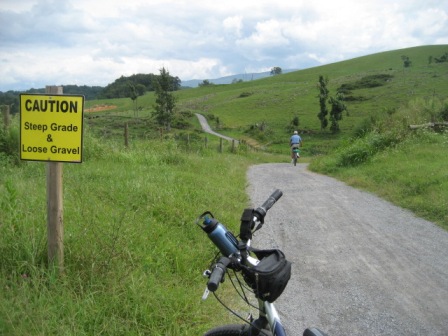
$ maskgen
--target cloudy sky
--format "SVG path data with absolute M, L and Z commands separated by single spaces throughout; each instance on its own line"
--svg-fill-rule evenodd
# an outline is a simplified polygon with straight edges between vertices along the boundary
M 212 79 L 234 74 L 264 72 L 276 66 L 286 69 L 302 69 L 383 51 L 423 45 L 448 44 L 448 0 L 252 0 L 188 0 L 0 0 L 0 91 L 17 90 L 67 84 L 106 86 L 122 75 L 126 76 L 138 73 L 157 73 L 163 67 L 182 80 L 197 79 Z

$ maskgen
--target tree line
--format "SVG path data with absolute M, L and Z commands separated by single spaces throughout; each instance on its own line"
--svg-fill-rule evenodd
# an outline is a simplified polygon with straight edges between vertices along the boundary
M 127 77 L 122 76 L 114 81 L 114 82 L 108 85 L 98 94 L 97 99 L 126 98 L 130 98 L 135 95 L 142 95 L 146 92 L 155 91 L 158 81 L 162 75 L 148 74 L 135 74 Z M 178 76 L 174 77 L 168 74 L 171 87 L 173 91 L 179 90 L 181 87 L 181 81 Z
M 157 82 L 161 75 L 149 74 L 135 74 L 130 76 L 122 76 L 110 84 L 105 87 L 98 86 L 76 85 L 63 85 L 63 90 L 64 94 L 72 94 L 83 95 L 86 100 L 122 98 L 131 98 L 135 103 L 137 98 L 147 92 L 156 91 Z M 10 114 L 16 114 L 19 110 L 19 96 L 21 93 L 34 94 L 45 94 L 45 88 L 33 88 L 22 92 L 11 90 L 4 92 L 0 92 L 0 105 L 10 105 Z M 170 83 L 171 90 L 175 91 L 181 89 L 181 80 L 177 77 L 172 76 L 168 74 L 168 80 Z

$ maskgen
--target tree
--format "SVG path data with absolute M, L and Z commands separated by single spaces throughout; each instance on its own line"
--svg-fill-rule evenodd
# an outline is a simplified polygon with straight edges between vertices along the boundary
M 176 91 L 180 89 L 181 87 L 181 81 L 179 77 L 177 76 L 175 77 L 171 77 L 173 87 L 173 91 Z
M 404 55 L 402 55 L 401 58 L 403 60 L 403 64 L 404 68 L 407 68 L 411 66 L 412 62 L 408 56 Z
M 203 80 L 203 82 L 198 84 L 199 87 L 202 87 L 214 85 L 213 83 L 206 79 L 207 80 Z
M 137 115 L 138 106 L 137 105 L 137 101 L 138 97 L 143 95 L 145 93 L 146 89 L 146 87 L 142 84 L 135 84 L 131 82 L 128 82 L 129 90 L 129 98 L 133 101 L 134 105 L 134 114 Z
M 434 59 L 436 63 L 439 63 L 448 62 L 448 52 L 445 53 L 445 54 L 440 57 L 436 58 L 438 57 L 434 58 Z
M 273 67 L 272 69 L 271 67 L 270 75 L 277 75 L 282 74 L 282 70 L 281 67 Z
M 343 103 L 344 97 L 342 93 L 337 93 L 336 97 L 330 97 L 329 102 L 331 104 L 330 119 L 331 123 L 330 130 L 334 133 L 339 132 L 340 130 L 339 125 L 339 121 L 342 120 L 342 113 L 347 110 L 347 106 Z
M 164 68 L 160 69 L 160 75 L 155 79 L 154 88 L 155 86 L 156 103 L 154 107 L 155 109 L 155 117 L 158 124 L 165 127 L 165 129 L 170 130 L 172 121 L 174 117 L 174 113 L 175 103 L 176 99 L 172 93 L 174 90 L 174 84 L 173 77 L 170 76 L 168 71 Z
M 321 125 L 321 130 L 325 129 L 327 127 L 328 123 L 327 117 L 328 111 L 326 104 L 326 102 L 328 98 L 329 90 L 327 89 L 327 85 L 329 80 L 321 75 L 319 77 L 318 89 L 319 91 L 318 99 L 319 97 L 320 111 L 318 117 L 320 121 Z
M 296 130 L 298 129 L 298 127 L 300 124 L 299 116 L 297 115 L 295 115 L 287 127 L 287 131 L 291 133 Z
M 299 125 L 300 124 L 299 117 L 297 115 L 292 119 L 291 124 L 291 125 L 297 128 Z
M 129 97 L 129 82 L 133 83 L 136 87 L 138 85 L 142 85 L 145 87 L 145 91 L 155 91 L 154 83 L 160 75 L 150 74 L 135 74 L 127 77 L 122 76 L 104 88 L 99 93 L 96 98 L 98 99 L 107 98 L 122 98 Z M 179 90 L 181 86 L 181 80 L 177 77 L 170 77 L 172 82 L 173 91 Z M 65 93 L 65 86 L 64 91 Z

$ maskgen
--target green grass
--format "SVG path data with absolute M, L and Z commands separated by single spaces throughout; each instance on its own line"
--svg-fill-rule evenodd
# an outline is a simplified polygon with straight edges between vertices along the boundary
M 246 173 L 248 165 L 265 162 L 284 162 L 288 155 L 288 125 L 295 115 L 299 116 L 304 143 L 302 159 L 310 162 L 310 169 L 334 176 L 352 185 L 375 193 L 448 229 L 448 192 L 446 163 L 448 144 L 447 132 L 410 131 L 407 125 L 439 120 L 448 107 L 448 64 L 428 64 L 428 56 L 438 57 L 446 52 L 448 46 L 429 46 L 392 51 L 250 82 L 177 91 L 179 125 L 186 120 L 190 123 L 167 132 L 155 127 L 151 115 L 155 97 L 149 93 L 139 99 L 140 112 L 134 113 L 131 99 L 123 99 L 86 102 L 86 107 L 102 104 L 116 105 L 117 109 L 106 112 L 86 113 L 84 136 L 84 162 L 80 164 L 64 164 L 64 231 L 65 273 L 60 277 L 47 265 L 46 226 L 46 164 L 42 162 L 17 162 L 18 118 L 13 118 L 9 132 L 0 132 L 0 335 L 198 335 L 209 327 L 221 324 L 231 318 L 215 300 L 199 301 L 206 283 L 201 275 L 210 262 L 215 250 L 204 234 L 194 224 L 194 219 L 203 211 L 210 210 L 233 230 L 237 230 L 242 209 L 247 206 Z M 358 100 L 347 101 L 349 113 L 341 122 L 341 133 L 333 134 L 319 129 L 316 83 L 320 74 L 330 78 L 330 94 L 343 84 L 352 84 L 382 74 L 394 76 L 381 87 L 352 89 L 350 94 Z M 234 149 L 226 140 L 221 154 L 219 138 L 202 134 L 194 112 L 206 114 L 213 128 L 264 150 L 255 151 L 245 144 Z M 403 69 L 401 55 L 409 56 L 414 65 L 408 69 Z M 129 148 L 124 148 L 124 123 L 129 125 Z M 256 129 L 262 122 L 267 127 L 262 131 Z
M 193 222 L 204 210 L 210 210 L 233 230 L 237 229 L 241 212 L 247 204 L 245 173 L 249 164 L 264 161 L 255 153 L 235 154 L 198 148 L 194 153 L 185 151 L 172 141 L 135 142 L 128 150 L 114 142 L 98 143 L 98 139 L 87 137 L 85 146 L 90 148 L 83 164 L 64 164 L 64 228 L 65 274 L 60 278 L 47 268 L 46 229 L 45 162 L 28 162 L 19 166 L 1 165 L 0 184 L 0 203 L 2 216 L 0 222 L 0 334 L 11 335 L 98 335 L 185 335 L 200 334 L 208 327 L 221 323 L 226 314 L 213 298 L 205 302 L 199 300 L 206 285 L 201 273 L 209 266 L 215 250 L 205 234 Z

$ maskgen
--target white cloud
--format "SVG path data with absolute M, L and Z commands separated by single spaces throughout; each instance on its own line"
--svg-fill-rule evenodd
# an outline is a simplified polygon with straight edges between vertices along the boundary
M 257 23 L 254 34 L 238 42 L 243 45 L 248 44 L 254 47 L 268 48 L 272 47 L 276 47 L 289 44 L 289 40 L 284 36 L 283 31 L 283 23 L 273 19 Z
M 223 22 L 223 28 L 230 33 L 235 35 L 236 37 L 240 37 L 242 32 L 243 23 L 242 22 L 242 16 L 237 15 L 239 16 L 234 16 L 225 18 Z
M 11 89 L 27 89 L 31 84 L 42 87 L 48 84 L 67 84 L 106 85 L 122 75 L 137 73 L 157 73 L 163 65 L 174 75 L 184 79 L 210 79 L 235 73 L 267 71 L 272 67 L 301 68 L 318 65 L 377 52 L 419 45 L 448 43 L 448 4 L 442 0 L 397 0 L 393 2 L 386 0 L 349 0 L 312 2 L 304 0 L 255 0 L 215 2 L 204 0 L 126 0 L 65 0 L 0 0 L 0 21 L 5 29 L 0 30 L 0 91 Z
M 444 38 L 448 38 L 447 21 L 448 23 L 448 12 L 438 8 L 430 8 L 417 13 L 417 16 L 412 19 L 413 25 L 413 33 L 423 36 L 430 36 L 437 35 L 441 33 L 444 34 Z

